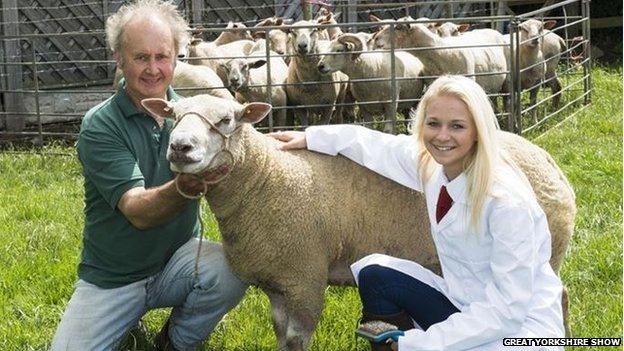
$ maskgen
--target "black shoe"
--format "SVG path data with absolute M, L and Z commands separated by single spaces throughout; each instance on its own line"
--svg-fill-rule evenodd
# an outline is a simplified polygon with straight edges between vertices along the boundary
M 155 349 L 158 351 L 176 351 L 170 338 L 168 333 L 170 321 L 168 318 L 166 322 L 163 326 L 159 333 L 155 336 L 154 343 Z

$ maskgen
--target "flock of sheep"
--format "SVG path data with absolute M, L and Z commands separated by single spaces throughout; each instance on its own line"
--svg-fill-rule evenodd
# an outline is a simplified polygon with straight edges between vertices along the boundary
M 332 12 L 322 9 L 314 20 L 289 24 L 281 18 L 266 18 L 250 29 L 241 23 L 230 23 L 213 42 L 195 38 L 189 45 L 186 55 L 187 63 L 180 61 L 175 70 L 172 84 L 182 95 L 189 96 L 208 94 L 241 102 L 269 102 L 274 108 L 272 126 L 287 126 L 352 122 L 371 124 L 376 116 L 383 116 L 385 132 L 395 132 L 397 111 L 407 116 L 410 109 L 416 105 L 427 83 L 437 76 L 445 74 L 459 74 L 471 76 L 490 94 L 494 107 L 498 109 L 497 96 L 509 96 L 511 66 L 520 64 L 521 89 L 530 91 L 530 104 L 534 107 L 540 85 L 547 84 L 551 90 L 553 107 L 558 108 L 561 86 L 555 71 L 566 42 L 551 30 L 556 21 L 527 20 L 519 25 L 520 59 L 518 64 L 510 47 L 510 37 L 492 29 L 469 29 L 469 25 L 458 25 L 450 22 L 436 23 L 426 18 L 413 19 L 408 16 L 397 20 L 383 20 L 371 15 L 369 20 L 378 24 L 373 32 L 343 33 Z M 503 109 L 508 112 L 508 100 L 503 98 Z

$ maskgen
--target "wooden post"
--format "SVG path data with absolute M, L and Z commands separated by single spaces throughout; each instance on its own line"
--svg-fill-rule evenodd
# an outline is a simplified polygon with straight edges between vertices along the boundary
M 23 90 L 22 69 L 21 65 L 6 65 L 5 71 L 6 77 L 2 79 L 3 85 L 3 89 L 9 92 L 3 92 L 5 104 L 4 106 L 5 112 L 13 112 L 17 114 L 7 114 L 3 116 L 5 119 L 6 130 L 12 132 L 18 132 L 23 131 L 25 124 L 25 116 L 18 114 L 24 111 L 22 93 L 12 91 Z M 2 0 L 3 12 L 2 17 L 4 33 L 5 36 L 15 36 L 19 35 L 19 21 L 17 5 L 17 0 Z M 4 63 L 15 62 L 21 62 L 21 51 L 18 39 L 5 39 L 3 44 L 4 48 Z

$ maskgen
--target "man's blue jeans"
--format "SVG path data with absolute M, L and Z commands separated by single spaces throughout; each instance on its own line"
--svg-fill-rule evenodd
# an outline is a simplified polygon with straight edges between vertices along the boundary
M 358 274 L 358 289 L 365 313 L 382 316 L 396 314 L 402 311 L 407 312 L 410 316 L 424 331 L 434 324 L 446 320 L 450 315 L 460 311 L 442 293 L 413 277 L 393 269 L 378 265 L 371 265 L 363 268 Z
M 193 350 L 205 340 L 225 314 L 241 300 L 248 286 L 231 273 L 220 244 L 212 242 L 203 242 L 199 264 L 199 277 L 195 278 L 195 261 L 199 240 L 194 238 L 177 250 L 163 270 L 158 274 L 122 287 L 111 289 L 103 289 L 82 280 L 78 281 L 58 328 L 52 344 L 52 351 L 113 350 L 117 348 L 126 334 L 146 312 L 152 309 L 166 307 L 173 307 L 170 319 L 169 335 L 176 349 L 181 350 Z

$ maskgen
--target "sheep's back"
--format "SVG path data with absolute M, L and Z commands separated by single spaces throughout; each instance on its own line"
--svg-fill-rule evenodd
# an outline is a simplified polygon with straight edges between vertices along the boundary
M 502 148 L 506 150 L 514 161 L 527 177 L 536 195 L 538 202 L 546 214 L 552 238 L 552 256 L 550 262 L 555 272 L 559 271 L 574 228 L 574 223 L 576 212 L 575 195 L 572 187 L 563 173 L 549 154 L 538 146 L 515 134 L 506 132 L 500 132 L 499 139 Z
M 284 152 L 276 150 L 272 141 L 262 140 L 269 137 L 255 135 L 255 139 L 263 145 L 260 149 L 271 154 L 265 169 L 257 169 L 251 173 L 268 175 L 261 181 L 256 181 L 243 204 L 237 207 L 235 216 L 228 218 L 218 218 L 226 252 L 236 272 L 249 281 L 271 281 L 275 284 L 286 285 L 319 270 L 327 272 L 328 268 L 338 266 L 345 269 L 358 259 L 375 252 L 388 254 L 416 261 L 436 272 L 440 271 L 437 255 L 430 235 L 430 228 L 423 194 L 404 187 L 365 168 L 341 156 L 329 156 L 305 150 Z M 230 179 L 240 185 L 246 183 L 232 175 Z M 258 142 L 254 143 L 254 149 L 258 152 Z

